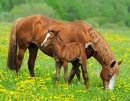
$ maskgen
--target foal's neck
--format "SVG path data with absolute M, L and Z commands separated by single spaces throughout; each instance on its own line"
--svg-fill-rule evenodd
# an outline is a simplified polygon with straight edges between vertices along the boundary
M 59 35 L 58 35 L 54 37 L 53 42 L 53 51 L 57 53 L 59 53 L 61 51 L 65 44 L 64 45 L 63 41 Z

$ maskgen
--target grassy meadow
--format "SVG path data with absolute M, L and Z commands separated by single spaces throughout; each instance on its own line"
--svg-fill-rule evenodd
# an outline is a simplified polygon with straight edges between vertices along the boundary
M 0 23 L 0 101 L 130 101 L 130 30 L 121 31 L 119 30 L 106 30 L 100 29 L 98 30 L 104 37 L 107 42 L 110 46 L 118 62 L 119 61 L 123 59 L 123 63 L 120 66 L 120 73 L 115 82 L 115 89 L 113 90 L 104 90 L 102 85 L 102 81 L 100 78 L 101 65 L 93 58 L 89 59 L 87 62 L 89 77 L 89 85 L 90 85 L 88 89 L 84 88 L 82 76 L 81 78 L 81 82 L 80 86 L 77 82 L 77 78 L 75 77 L 70 85 L 68 86 L 65 84 L 63 76 L 63 67 L 61 70 L 60 81 L 58 85 L 56 87 L 55 82 L 55 73 L 56 73 L 53 59 L 49 57 L 44 54 L 39 50 L 35 66 L 35 76 L 37 77 L 31 78 L 30 77 L 29 72 L 27 67 L 28 55 L 28 51 L 26 52 L 22 65 L 19 76 L 17 78 L 15 72 L 16 71 L 12 71 L 6 68 L 7 55 L 8 51 L 9 37 L 11 27 L 11 23 Z M 69 72 L 71 68 L 71 64 L 69 64 Z

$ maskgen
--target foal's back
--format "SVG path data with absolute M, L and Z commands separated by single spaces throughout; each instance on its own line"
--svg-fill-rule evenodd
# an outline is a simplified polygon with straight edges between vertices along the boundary
M 85 57 L 86 59 L 86 53 L 85 48 L 83 44 L 76 42 L 72 42 L 74 43 L 71 43 L 63 45 L 61 54 L 61 58 L 62 58 L 67 61 L 71 61 L 71 62 L 76 60 L 78 58 Z

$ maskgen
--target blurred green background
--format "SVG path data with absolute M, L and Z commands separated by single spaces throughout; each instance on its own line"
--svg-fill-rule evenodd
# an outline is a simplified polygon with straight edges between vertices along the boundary
M 130 0 L 0 0 L 0 22 L 12 22 L 16 20 L 17 18 L 22 17 L 23 17 L 34 14 L 40 14 L 62 21 L 70 21 L 83 20 L 91 24 L 95 27 L 101 28 L 105 28 L 116 29 L 116 28 L 121 29 L 126 29 L 130 27 Z

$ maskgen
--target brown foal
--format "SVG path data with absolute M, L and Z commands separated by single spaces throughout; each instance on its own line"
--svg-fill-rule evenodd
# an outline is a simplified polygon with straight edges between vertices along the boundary
M 64 68 L 64 78 L 66 83 L 68 84 L 68 62 L 71 62 L 73 66 L 74 61 L 76 61 L 81 65 L 82 73 L 84 79 L 84 83 L 87 87 L 88 81 L 88 75 L 87 71 L 86 64 L 87 57 L 85 47 L 83 44 L 76 42 L 71 43 L 67 44 L 64 44 L 62 40 L 59 35 L 58 36 L 59 31 L 49 31 L 45 39 L 41 45 L 42 48 L 45 48 L 51 45 L 52 45 L 53 49 L 53 55 L 56 65 L 56 82 L 60 81 L 59 80 L 60 71 L 62 64 Z M 74 69 L 77 75 L 79 74 L 79 69 Z M 78 62 L 77 60 L 78 58 Z M 73 68 L 75 68 L 74 66 Z M 80 78 L 80 75 L 79 76 Z

